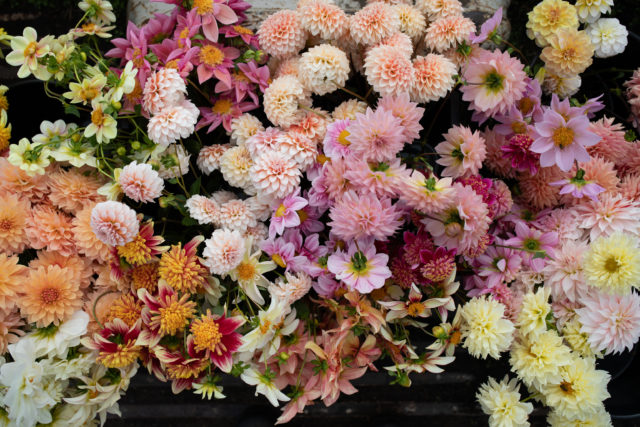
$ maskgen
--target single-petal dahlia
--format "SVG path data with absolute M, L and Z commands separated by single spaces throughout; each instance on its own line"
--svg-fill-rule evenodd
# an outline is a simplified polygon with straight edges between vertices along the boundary
M 350 134 L 347 128 L 352 121 L 348 119 L 342 120 L 343 119 L 338 119 L 327 126 L 327 131 L 323 143 L 323 150 L 325 155 L 331 158 L 337 158 L 339 157 L 344 158 L 348 157 L 351 153 L 350 147 L 351 143 L 347 138 Z
M 476 28 L 474 23 L 468 18 L 456 14 L 437 19 L 429 25 L 426 32 L 425 43 L 428 48 L 439 53 L 443 52 L 450 48 L 454 48 L 459 44 L 469 39 L 471 33 L 475 33 Z
M 236 230 L 217 229 L 213 233 L 210 239 L 205 240 L 205 247 L 203 251 L 204 264 L 209 268 L 212 274 L 224 276 L 239 265 L 244 255 L 245 249 L 245 240 L 240 232 Z
M 391 46 L 381 45 L 370 49 L 366 55 L 364 64 L 365 70 L 365 76 L 374 89 L 383 96 L 407 92 L 411 89 L 414 78 L 414 71 L 410 59 L 399 50 Z
M 190 101 L 184 101 L 182 104 L 169 107 L 163 110 L 158 114 L 150 118 L 148 125 L 148 134 L 150 139 L 157 144 L 167 147 L 172 143 L 177 141 L 181 138 L 188 138 L 194 131 L 198 116 L 199 111 L 189 108 Z
M 377 1 L 367 5 L 351 17 L 349 21 L 350 37 L 357 43 L 363 45 L 372 45 L 377 43 L 397 32 L 400 27 L 400 22 L 397 15 L 394 10 L 393 7 L 381 1 Z
M 30 246 L 35 249 L 40 249 L 45 248 L 58 251 L 65 256 L 69 256 L 75 254 L 77 250 L 75 244 L 71 217 L 49 206 L 41 205 L 32 209 L 26 230 L 27 235 L 29 238 Z
M 282 198 L 294 191 L 300 185 L 301 172 L 295 160 L 279 151 L 270 150 L 264 152 L 256 159 L 250 170 L 250 179 L 256 189 L 263 192 L 267 196 L 275 198 Z
M 444 97 L 452 88 L 454 84 L 454 77 L 457 73 L 457 66 L 443 55 L 435 54 L 429 54 L 426 56 L 418 56 L 413 60 L 414 78 L 410 92 L 412 100 L 421 103 L 425 103 L 437 100 Z
M 294 55 L 304 47 L 307 37 L 301 21 L 301 15 L 297 11 L 287 10 L 281 10 L 269 16 L 262 22 L 258 31 L 259 42 L 262 49 L 270 55 L 279 58 L 283 58 Z
M 204 146 L 200 151 L 196 163 L 198 167 L 205 175 L 209 175 L 220 167 L 220 160 L 224 153 L 230 148 L 230 144 L 216 144 L 209 146 Z
M 441 175 L 456 177 L 462 176 L 466 174 L 477 174 L 486 156 L 486 150 L 484 138 L 477 132 L 473 132 L 468 127 L 458 126 L 453 126 L 444 136 L 445 140 L 436 146 L 435 150 L 441 157 L 435 162 L 445 167 Z
M 145 110 L 152 114 L 158 114 L 167 108 L 177 105 L 183 100 L 186 93 L 186 84 L 176 69 L 170 68 L 162 68 L 150 74 L 145 84 L 143 92 L 143 106 Z
M 385 280 L 391 277 L 391 272 L 387 266 L 389 255 L 382 253 L 376 253 L 375 244 L 374 246 L 371 241 L 362 243 L 362 250 L 358 249 L 354 242 L 349 245 L 347 253 L 339 250 L 328 257 L 327 264 L 328 270 L 335 275 L 336 279 L 342 281 L 348 289 L 357 291 L 362 294 L 366 294 L 371 292 L 384 286 Z
M 392 113 L 380 108 L 375 111 L 369 109 L 363 114 L 358 114 L 356 120 L 346 129 L 351 133 L 347 138 L 351 143 L 350 148 L 355 155 L 367 161 L 374 161 L 379 162 L 391 160 L 403 147 L 405 142 L 404 135 L 404 130 L 399 119 L 395 117 Z
M 615 353 L 621 353 L 626 350 L 631 350 L 640 337 L 640 298 L 638 294 L 633 293 L 625 296 L 615 295 L 597 294 L 581 299 L 585 307 L 576 309 L 578 319 L 582 325 L 581 331 L 588 334 L 588 341 L 594 351 L 599 352 L 603 351 L 607 354 Z
M 121 246 L 133 240 L 139 231 L 139 223 L 135 211 L 126 205 L 122 203 L 114 201 L 105 201 L 97 204 L 92 208 L 90 225 L 93 231 L 100 241 L 111 246 Z
M 299 107 L 301 104 L 307 106 L 310 102 L 302 84 L 298 78 L 290 75 L 286 75 L 274 79 L 264 93 L 264 109 L 268 119 L 275 125 L 286 128 L 294 124 L 300 119 L 303 112 Z
M 67 320 L 78 310 L 82 308 L 82 292 L 78 282 L 73 281 L 73 272 L 61 268 L 55 265 L 30 270 L 28 278 L 23 284 L 21 290 L 21 295 L 17 302 L 22 315 L 31 323 L 35 323 L 39 327 L 46 327 L 53 323 L 57 325 Z
M 19 294 L 27 279 L 27 268 L 19 264 L 19 260 L 17 256 L 8 256 L 4 253 L 0 253 L 0 310 L 8 313 L 12 311 L 16 304 Z
M 391 200 L 387 198 L 379 199 L 373 194 L 358 195 L 350 191 L 343 196 L 331 209 L 329 215 L 332 220 L 329 224 L 334 234 L 345 241 L 353 239 L 372 237 L 378 240 L 384 240 L 394 234 L 401 224 L 401 213 L 392 205 Z
M 10 193 L 0 193 L 0 252 L 8 254 L 20 254 L 26 247 L 28 240 L 26 229 L 27 220 L 29 216 L 30 208 L 29 202 L 19 197 L 18 193 L 14 194 Z
M 315 94 L 322 95 L 333 92 L 344 86 L 349 75 L 350 70 L 349 61 L 345 52 L 338 48 L 329 44 L 323 44 L 310 48 L 307 52 L 303 53 L 299 62 L 298 73 L 298 77 L 305 88 Z
M 158 272 L 161 283 L 165 283 L 178 292 L 188 292 L 193 293 L 204 287 L 209 277 L 207 269 L 202 264 L 197 254 L 198 245 L 205 239 L 201 236 L 196 236 L 183 246 L 181 242 L 177 245 L 173 245 L 169 251 L 163 253 L 159 265 Z
M 315 0 L 308 3 L 303 7 L 299 9 L 302 27 L 313 36 L 318 36 L 322 39 L 327 40 L 340 40 L 349 28 L 349 18 L 341 8 L 333 3 L 321 0 Z
M 160 196 L 164 187 L 164 182 L 150 164 L 144 163 L 138 164 L 135 160 L 122 169 L 118 178 L 118 182 L 126 196 L 137 202 L 147 203 L 152 201 Z
M 226 317 L 226 314 L 220 315 L 213 315 L 208 308 L 207 312 L 192 322 L 190 329 L 194 347 L 196 351 L 204 351 L 206 356 L 210 358 L 211 362 L 225 373 L 230 372 L 233 364 L 232 356 L 238 350 L 242 343 L 242 335 L 235 331 L 246 321 L 241 317 Z

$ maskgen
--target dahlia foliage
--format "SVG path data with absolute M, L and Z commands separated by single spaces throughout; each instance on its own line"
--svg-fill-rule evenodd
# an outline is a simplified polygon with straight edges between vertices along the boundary
M 410 387 L 412 374 L 438 374 L 455 361 L 456 351 L 505 361 L 512 375 L 482 385 L 476 397 L 491 426 L 526 426 L 534 403 L 548 407 L 550 425 L 612 425 L 604 406 L 610 375 L 596 366 L 597 359 L 633 349 L 640 336 L 640 150 L 633 133 L 604 113 L 601 98 L 574 97 L 594 59 L 621 54 L 627 43 L 627 32 L 617 19 L 608 17 L 612 1 L 543 0 L 528 13 L 527 34 L 540 48 L 535 66 L 501 36 L 502 9 L 477 28 L 458 1 L 370 2 L 350 16 L 331 0 L 301 0 L 296 10 L 281 10 L 261 21 L 256 33 L 243 25 L 249 4 L 241 0 L 163 0 L 176 6 L 170 15 L 158 14 L 141 27 L 129 22 L 125 37 L 110 40 L 115 18 L 108 0 L 83 0 L 83 19 L 65 35 L 40 37 L 32 27 L 19 36 L 0 36 L 12 51 L 5 57 L 21 78 L 33 75 L 65 106 L 66 117 L 42 122 L 31 137 L 12 142 L 6 86 L 0 86 L 0 399 L 2 425 L 82 425 L 118 412 L 118 402 L 138 370 L 146 370 L 177 392 L 191 391 L 205 398 L 224 398 L 221 376 L 235 375 L 284 411 L 277 422 L 285 423 L 314 402 L 330 406 L 342 395 L 357 392 L 353 382 L 369 371 L 387 372 L 393 384 Z M 640 122 L 640 69 L 626 84 L 633 127 Z M 453 93 L 470 113 L 460 122 L 443 125 L 442 108 Z

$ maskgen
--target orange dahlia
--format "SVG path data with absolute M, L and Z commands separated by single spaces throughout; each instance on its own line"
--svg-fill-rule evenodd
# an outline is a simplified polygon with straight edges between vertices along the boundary
M 20 337 L 24 335 L 24 331 L 19 328 L 25 325 L 25 324 L 18 313 L 16 311 L 6 312 L 0 309 L 0 355 L 4 354 L 7 350 L 7 346 L 18 341 Z
M 18 256 L 7 256 L 6 254 L 0 253 L 0 309 L 7 312 L 12 310 L 16 303 L 18 291 L 22 288 L 26 281 L 26 276 L 27 268 L 17 263 L 19 262 Z
M 17 302 L 22 315 L 31 323 L 35 323 L 39 327 L 46 327 L 52 323 L 58 325 L 71 317 L 73 313 L 82 307 L 82 293 L 78 283 L 73 281 L 73 272 L 55 265 L 30 269 L 28 278 L 21 289 L 21 295 Z
M 0 157 L 0 192 L 4 191 L 13 194 L 19 194 L 26 199 L 33 201 L 38 201 L 43 199 L 48 192 L 48 179 L 46 175 L 40 175 L 30 176 L 23 170 L 18 167 L 13 165 L 4 157 Z
M 111 303 L 110 307 L 105 319 L 108 323 L 117 318 L 125 322 L 130 327 L 134 326 L 137 321 L 141 318 L 141 313 L 143 305 L 141 301 L 140 301 L 131 294 L 122 294 Z
M 89 205 L 78 212 L 72 222 L 73 226 L 72 228 L 74 239 L 78 252 L 93 260 L 104 263 L 111 259 L 110 251 L 110 247 L 98 239 L 92 229 L 90 223 L 92 210 L 94 205 Z
M 54 205 L 65 212 L 73 214 L 88 205 L 105 200 L 104 196 L 99 195 L 97 191 L 104 183 L 100 180 L 92 176 L 87 176 L 80 172 L 80 170 L 75 168 L 68 171 L 62 170 L 50 175 L 49 184 L 50 191 L 49 198 Z
M 10 254 L 19 254 L 26 248 L 28 239 L 25 232 L 26 222 L 30 208 L 29 203 L 15 194 L 0 192 L 0 252 Z
M 134 267 L 128 272 L 131 282 L 132 289 L 135 293 L 139 289 L 143 288 L 152 293 L 154 293 L 157 287 L 159 277 L 158 270 L 158 264 L 160 263 L 154 261 L 149 263 Z
M 91 264 L 88 259 L 77 255 L 65 256 L 57 251 L 38 251 L 37 258 L 29 262 L 29 267 L 36 269 L 39 267 L 47 267 L 51 265 L 56 265 L 70 272 L 73 276 L 72 282 L 79 284 L 82 289 L 86 288 L 90 285 L 93 274 L 93 270 Z
M 26 230 L 31 246 L 35 249 L 42 249 L 46 247 L 49 250 L 54 250 L 59 251 L 62 256 L 71 256 L 77 252 L 75 244 L 74 234 L 72 228 L 72 218 L 50 206 L 45 205 L 41 205 L 32 209 Z

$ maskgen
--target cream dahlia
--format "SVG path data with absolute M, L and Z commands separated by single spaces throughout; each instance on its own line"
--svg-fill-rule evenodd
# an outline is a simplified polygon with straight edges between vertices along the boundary
M 333 92 L 339 88 L 344 86 L 349 75 L 350 68 L 348 59 L 344 51 L 338 48 L 328 44 L 323 44 L 311 48 L 306 52 L 302 54 L 299 64 L 298 72 L 298 76 L 301 82 L 306 89 L 316 94 L 321 95 Z
M 295 160 L 279 151 L 270 150 L 263 153 L 256 159 L 250 170 L 250 177 L 251 181 L 257 190 L 263 192 L 266 196 L 276 198 L 282 198 L 293 192 L 300 182 L 301 172 Z
M 220 168 L 220 160 L 226 151 L 230 148 L 230 144 L 215 144 L 210 146 L 204 146 L 200 151 L 196 163 L 198 167 L 205 175 L 209 175 L 214 171 Z
M 224 276 L 239 265 L 243 258 L 245 250 L 245 241 L 241 233 L 236 230 L 231 230 L 219 229 L 214 231 L 210 239 L 205 240 L 205 247 L 203 251 L 204 264 L 209 268 L 212 274 Z

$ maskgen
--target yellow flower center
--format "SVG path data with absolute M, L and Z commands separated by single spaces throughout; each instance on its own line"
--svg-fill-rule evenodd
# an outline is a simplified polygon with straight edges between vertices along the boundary
M 560 387 L 564 393 L 565 392 L 567 394 L 573 394 L 574 390 L 572 385 L 570 382 L 564 381 L 560 383 Z
M 11 131 L 10 128 L 8 128 L 0 127 L 0 152 L 4 150 L 9 147 L 9 143 L 11 135 Z
M 278 217 L 282 217 L 284 216 L 286 211 L 286 206 L 285 208 L 284 204 L 280 204 L 275 213 L 275 216 Z
M 94 33 L 96 29 L 96 25 L 93 23 L 87 23 L 81 26 L 82 30 L 86 33 Z
M 7 218 L 2 218 L 4 219 L 0 219 L 0 231 L 4 232 L 8 232 L 12 230 L 13 226 L 14 225 L 12 220 Z
M 223 63 L 225 57 L 223 51 L 216 47 L 211 45 L 208 45 L 203 47 L 200 51 L 199 56 L 200 60 L 207 65 L 213 67 L 217 66 Z
M 621 265 L 616 258 L 611 256 L 605 261 L 604 266 L 605 270 L 606 270 L 610 273 L 615 273 L 620 269 Z
M 146 239 L 139 234 L 132 240 L 132 241 L 122 246 L 117 247 L 117 251 L 119 256 L 124 258 L 129 264 L 136 265 L 140 265 L 145 263 L 151 259 L 151 249 L 146 244 Z
M 248 28 L 244 27 L 240 25 L 236 25 L 232 28 L 239 34 L 252 35 L 254 34 L 252 30 Z
M 329 159 L 326 155 L 322 154 L 319 154 L 316 159 L 317 162 L 322 165 L 326 163 Z
M 91 114 L 91 120 L 93 124 L 99 127 L 103 126 L 105 121 L 106 121 L 106 118 L 102 111 L 101 107 L 97 107 Z
M 118 368 L 127 366 L 136 361 L 140 353 L 140 347 L 132 345 L 128 342 L 126 345 L 120 344 L 116 352 L 112 353 L 106 352 L 100 352 L 97 360 L 108 368 Z
M 230 113 L 233 105 L 232 101 L 228 99 L 220 99 L 215 103 L 211 110 L 212 110 L 213 113 L 221 115 L 225 115 Z
M 277 265 L 283 268 L 286 268 L 286 264 L 282 257 L 279 254 L 275 253 L 274 253 L 271 258 Z
M 560 51 L 561 56 L 564 61 L 572 61 L 576 56 L 576 49 L 573 47 L 569 47 Z
M 242 71 L 238 70 L 232 73 L 233 76 L 236 81 L 241 82 L 249 83 L 250 81 L 249 79 Z
M 194 343 L 197 351 L 206 350 L 214 351 L 220 342 L 223 336 L 220 332 L 218 324 L 213 318 L 205 317 L 194 322 L 191 327 L 191 331 L 194 337 Z
M 82 100 L 86 101 L 90 101 L 94 99 L 98 94 L 98 90 L 94 87 L 88 86 L 90 87 L 82 88 L 79 95 Z
M 30 56 L 34 56 L 37 51 L 37 42 L 33 41 L 29 43 L 28 44 L 25 49 L 24 52 L 25 57 Z
M 198 14 L 200 15 L 204 15 L 213 11 L 213 0 L 194 0 L 193 4 L 192 9 L 196 9 Z
M 243 281 L 248 281 L 252 279 L 256 276 L 257 271 L 255 266 L 250 262 L 244 262 L 243 260 L 237 268 L 238 280 Z
M 449 341 L 451 344 L 456 345 L 461 341 L 461 332 L 456 330 L 456 331 L 451 334 Z
M 412 302 L 407 308 L 407 312 L 409 316 L 414 317 L 418 316 L 421 312 L 422 313 L 425 308 L 424 304 L 420 302 Z
M 134 65 L 138 68 L 142 68 L 144 65 L 144 56 L 140 48 L 135 48 L 132 57 L 132 61 Z
M 42 303 L 48 305 L 48 304 L 52 304 L 58 301 L 60 297 L 60 293 L 58 289 L 52 288 L 46 288 L 41 291 L 40 295 L 40 299 Z
M 133 284 L 134 292 L 141 288 L 147 289 L 151 293 L 155 292 L 157 287 L 158 275 L 157 263 L 149 263 L 136 267 L 131 270 L 131 276 Z
M 561 15 L 561 11 L 558 7 L 554 7 L 549 9 L 547 17 L 548 22 L 553 25 L 554 24 L 560 19 Z
M 343 130 L 342 130 L 338 136 L 337 140 L 339 144 L 346 147 L 351 145 L 350 141 L 347 140 L 347 138 L 350 134 L 350 132 L 345 129 Z
M 165 308 L 159 308 L 160 318 L 160 333 L 165 334 L 174 335 L 178 332 L 183 330 L 184 326 L 193 315 L 193 310 L 177 301 L 175 301 Z
M 525 134 L 527 130 L 526 124 L 524 122 L 518 121 L 514 121 L 511 125 L 512 131 L 516 134 Z
M 265 320 L 264 322 L 260 324 L 260 330 L 262 334 L 266 334 L 269 330 L 271 326 L 271 322 L 269 320 Z
M 555 145 L 562 149 L 573 143 L 574 137 L 574 131 L 570 128 L 563 126 L 558 128 L 553 132 L 552 139 Z
M 304 210 L 299 210 L 295 212 L 297 213 L 301 223 L 305 222 L 308 218 L 308 213 Z

